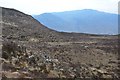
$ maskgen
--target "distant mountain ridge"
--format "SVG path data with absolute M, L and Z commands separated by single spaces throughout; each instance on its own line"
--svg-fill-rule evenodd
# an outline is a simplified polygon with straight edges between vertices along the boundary
M 62 12 L 58 12 L 48 13 L 44 13 L 40 15 L 37 15 L 33 16 L 33 17 L 46 26 L 50 28 L 58 31 L 67 32 L 75 32 L 82 33 L 99 34 L 117 34 L 118 32 L 118 16 L 117 14 L 113 14 L 99 11 L 90 9 L 86 9 L 82 10 L 68 11 Z

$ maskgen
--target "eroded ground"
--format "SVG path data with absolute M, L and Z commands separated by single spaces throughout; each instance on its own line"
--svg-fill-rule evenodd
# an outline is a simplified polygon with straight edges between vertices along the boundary
M 91 38 L 85 41 L 73 42 L 75 41 L 69 42 L 43 42 L 29 41 L 27 42 L 21 41 L 17 43 L 13 42 L 8 42 L 3 45 L 3 52 L 5 55 L 4 54 L 2 59 L 3 63 L 3 69 L 4 69 L 3 73 L 6 77 L 11 78 L 11 77 L 20 78 L 18 77 L 27 78 L 52 78 L 76 78 L 74 77 L 81 78 L 94 78 L 98 77 L 103 78 L 117 78 L 119 77 L 117 73 L 119 68 L 118 69 L 118 64 L 117 37 L 107 38 L 95 38 L 94 36 L 94 40 L 92 37 L 93 40 L 91 40 Z M 24 45 L 25 44 L 24 48 L 22 45 Z M 10 52 L 9 50 L 10 47 Z

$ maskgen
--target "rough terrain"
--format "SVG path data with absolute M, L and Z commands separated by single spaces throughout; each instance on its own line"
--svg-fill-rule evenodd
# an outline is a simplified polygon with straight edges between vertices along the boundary
M 38 78 L 90 78 L 94 79 L 99 78 L 112 78 L 119 79 L 119 69 L 118 65 L 119 61 L 118 52 L 118 36 L 116 35 L 112 36 L 108 35 L 96 35 L 92 34 L 74 33 L 69 33 L 59 32 L 49 29 L 30 16 L 16 10 L 12 9 L 2 8 L 2 21 L 0 21 L 0 23 L 2 23 L 2 57 L 0 58 L 2 66 L 2 70 L 0 73 L 3 75 L 0 77 L 7 78 L 31 78 L 29 79 Z

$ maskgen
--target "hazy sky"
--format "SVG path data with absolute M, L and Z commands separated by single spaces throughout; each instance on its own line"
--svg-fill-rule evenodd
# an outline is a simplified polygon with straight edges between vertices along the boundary
M 56 12 L 67 11 L 74 10 L 89 9 L 93 9 L 106 12 L 114 13 L 118 13 L 118 3 L 120 0 L 0 0 L 0 6 L 4 7 L 13 8 L 21 11 L 28 14 L 39 14 L 47 12 Z

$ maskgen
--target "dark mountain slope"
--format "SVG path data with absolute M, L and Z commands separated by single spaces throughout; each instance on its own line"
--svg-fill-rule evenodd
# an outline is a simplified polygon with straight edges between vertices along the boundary
M 57 35 L 56 31 L 51 30 L 46 27 L 45 26 L 41 24 L 30 16 L 22 13 L 13 9 L 9 9 L 3 8 L 2 13 L 3 11 L 3 27 L 4 25 L 3 29 L 4 39 L 5 38 L 10 38 L 24 40 L 28 41 L 31 37 L 36 38 L 42 38 L 45 42 L 46 40 L 49 41 L 50 39 L 50 42 L 55 35 L 56 38 L 56 33 Z M 4 29 L 4 28 L 8 28 L 6 29 Z
M 61 12 L 47 13 L 39 15 L 34 16 L 34 18 L 41 22 L 43 24 L 52 29 L 54 29 L 58 31 L 69 32 L 77 32 L 82 33 L 99 34 L 117 34 L 118 32 L 118 24 L 117 26 L 118 20 L 118 15 L 116 14 L 107 13 L 94 10 L 88 9 L 83 10 L 69 11 Z

